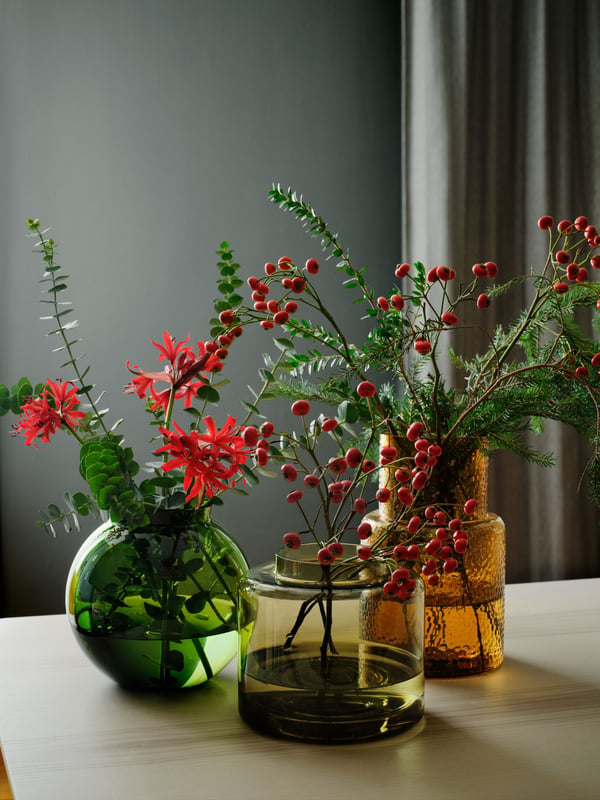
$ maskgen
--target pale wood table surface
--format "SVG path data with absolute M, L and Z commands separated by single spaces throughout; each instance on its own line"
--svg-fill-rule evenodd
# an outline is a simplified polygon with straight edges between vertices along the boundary
M 426 718 L 407 734 L 369 743 L 340 746 L 317 746 L 270 739 L 253 732 L 238 718 L 234 664 L 203 687 L 170 695 L 134 694 L 122 691 L 87 661 L 75 642 L 64 616 L 0 619 L 0 741 L 15 800 L 197 800 L 304 798 L 317 800 L 384 800 L 388 798 L 518 800 L 598 800 L 600 796 L 600 579 L 508 585 L 505 662 L 498 671 L 483 676 L 426 682 Z

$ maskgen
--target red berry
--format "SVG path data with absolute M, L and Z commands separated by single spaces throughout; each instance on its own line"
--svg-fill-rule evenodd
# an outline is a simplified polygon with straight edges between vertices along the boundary
M 600 269 L 600 255 L 594 255 L 590 260 L 591 266 L 595 269 Z
M 477 505 L 477 501 L 473 498 L 466 500 L 464 507 L 464 513 L 470 516 L 475 512 Z
M 548 230 L 552 227 L 553 223 L 553 218 L 550 216 L 541 216 L 538 221 L 538 227 L 542 230 Z
M 415 534 L 419 529 L 421 525 L 421 518 L 417 516 L 412 516 L 407 525 L 407 531 L 411 534 Z
M 314 488 L 318 486 L 320 481 L 318 476 L 313 474 L 305 475 L 304 481 L 304 485 L 308 488 Z
M 297 470 L 294 465 L 290 464 L 284 464 L 281 468 L 281 475 L 286 481 L 293 482 L 297 479 L 298 475 Z
M 323 421 L 321 427 L 324 432 L 329 432 L 333 430 L 337 427 L 338 423 L 337 419 L 333 418 L 328 418 Z
M 324 547 L 319 550 L 317 554 L 317 558 L 322 565 L 328 565 L 332 564 L 335 559 L 334 555 L 328 547 Z
M 336 558 L 342 555 L 344 551 L 343 543 L 336 541 L 328 545 L 329 550 Z
M 244 443 L 247 447 L 253 447 L 257 444 L 259 436 L 257 428 L 253 426 L 246 426 L 242 432 L 242 436 Z
M 557 228 L 558 228 L 559 233 L 563 234 L 567 234 L 571 231 L 573 226 L 571 221 L 567 220 L 561 220 L 558 224 Z
M 258 278 L 254 276 L 250 276 L 247 280 L 247 283 L 250 288 L 254 291 L 261 291 L 259 287 L 261 286 L 261 282 Z
M 410 269 L 410 265 L 407 263 L 397 264 L 395 271 L 395 276 L 399 279 L 403 278 L 409 273 Z
M 274 423 L 267 421 L 260 426 L 260 432 L 263 437 L 267 438 L 271 436 L 274 430 Z
M 443 545 L 439 552 L 439 557 L 445 560 L 451 558 L 454 552 L 452 547 L 448 545 Z
M 404 300 L 401 295 L 396 293 L 391 296 L 390 300 L 392 305 L 394 309 L 399 311 L 403 309 L 404 305 Z
M 588 378 L 589 374 L 589 370 L 584 366 L 578 366 L 575 371 L 575 374 L 579 377 L 583 379 L 584 379 Z
M 457 560 L 454 558 L 448 558 L 444 563 L 444 572 L 448 574 L 456 571 L 458 564 Z
M 357 553 L 359 560 L 368 560 L 371 556 L 371 550 L 368 546 L 364 545 L 358 548 Z
M 298 304 L 294 301 L 289 300 L 285 305 L 283 310 L 289 314 L 293 314 L 297 311 L 298 307 Z
M 492 278 L 496 277 L 498 270 L 498 268 L 495 262 L 487 261 L 484 266 L 486 270 L 487 277 Z
M 567 264 L 571 261 L 570 255 L 567 251 L 561 250 L 556 253 L 556 261 L 560 264 Z
M 477 301 L 477 308 L 482 310 L 488 307 L 490 303 L 488 296 L 484 292 L 478 296 Z
M 455 275 L 455 271 L 447 266 L 438 266 L 436 269 L 436 274 L 438 279 L 443 281 L 447 281 L 452 279 Z
M 268 310 L 267 303 L 264 301 L 256 301 L 254 304 L 254 309 L 257 311 L 266 311 Z
M 346 452 L 345 457 L 349 467 L 353 469 L 358 467 L 362 459 L 362 455 L 359 449 L 355 447 L 352 447 Z
M 366 459 L 362 462 L 361 469 L 363 473 L 368 473 L 373 471 L 377 469 L 377 465 L 370 459 Z
M 269 276 L 275 273 L 277 268 L 275 264 L 271 262 L 266 262 L 264 268 L 265 273 Z
M 444 527 L 438 527 L 436 530 L 436 538 L 441 541 L 447 540 L 448 536 L 448 532 L 446 528 Z
M 424 339 L 420 338 L 415 340 L 414 344 L 414 348 L 420 355 L 424 355 L 428 354 L 431 350 L 431 346 L 430 342 Z
M 329 459 L 328 466 L 329 471 L 336 475 L 343 474 L 348 468 L 348 463 L 345 458 L 340 456 Z
M 445 312 L 440 316 L 443 322 L 448 325 L 456 325 L 458 322 L 458 317 L 454 314 L 450 312 Z
M 440 579 L 438 574 L 433 574 L 429 576 L 428 575 L 427 581 L 430 586 L 434 586 L 438 584 Z
M 396 545 L 393 552 L 394 558 L 398 561 L 403 561 L 406 557 L 407 551 L 407 547 L 403 545 Z
M 441 540 L 436 537 L 430 540 L 424 547 L 425 551 L 428 555 L 435 555 L 439 550 L 441 546 Z
M 303 492 L 300 490 L 294 490 L 288 494 L 286 498 L 288 503 L 295 503 L 301 500 L 303 496 Z
M 569 288 L 568 284 L 564 282 L 556 282 L 553 287 L 553 289 L 555 293 L 561 295 L 567 292 L 568 292 Z
M 298 400 L 293 403 L 291 407 L 292 413 L 298 416 L 305 416 L 310 410 L 310 404 L 305 400 Z
M 452 518 L 448 524 L 448 527 L 450 531 L 454 532 L 460 529 L 462 524 L 460 519 L 456 518 L 453 519 Z
M 416 491 L 420 491 L 425 485 L 429 481 L 429 476 L 427 472 L 423 470 L 419 470 L 414 476 L 411 484 L 415 492 Z
M 381 296 L 377 298 L 377 304 L 380 309 L 384 311 L 388 311 L 390 306 L 388 301 L 385 297 Z
M 579 271 L 578 265 L 574 263 L 570 263 L 567 267 L 566 274 L 568 280 L 573 281 L 577 278 Z
M 591 362 L 592 366 L 596 367 L 600 366 L 600 352 L 598 352 L 592 357 Z
M 357 534 L 358 538 L 362 540 L 367 538 L 371 536 L 372 531 L 372 527 L 370 523 L 364 520 L 357 528 Z
M 257 466 L 263 467 L 267 464 L 268 458 L 268 454 L 267 450 L 263 448 L 256 449 L 256 455 L 255 455 Z
M 414 442 L 420 437 L 424 427 L 422 423 L 418 421 L 414 422 L 408 427 L 406 435 L 409 441 Z
M 289 314 L 284 311 L 279 311 L 274 314 L 273 322 L 278 325 L 282 325 L 287 322 L 289 318 Z
M 376 392 L 376 387 L 370 381 L 364 381 L 359 384 L 357 388 L 357 392 L 360 397 L 367 398 L 372 397 Z
M 305 267 L 306 271 L 310 274 L 314 274 L 318 273 L 319 269 L 319 262 L 314 258 L 310 258 L 305 262 Z
M 228 309 L 223 311 L 219 315 L 219 319 L 222 324 L 227 325 L 232 324 L 235 320 L 235 313 L 232 309 Z
M 400 567 L 392 572 L 391 578 L 394 582 L 399 583 L 410 579 L 411 574 L 410 570 L 404 567 Z M 403 549 L 407 550 L 406 548 Z
M 281 270 L 289 270 L 291 267 L 292 263 L 293 263 L 291 258 L 286 256 L 282 257 L 278 260 L 278 265 Z
M 398 584 L 392 581 L 388 581 L 383 585 L 382 589 L 385 595 L 390 596 L 397 596 L 400 592 L 400 588 Z
M 380 448 L 380 454 L 383 459 L 393 461 L 397 457 L 398 453 L 397 448 L 390 445 L 386 445 Z
M 473 265 L 472 270 L 473 274 L 477 277 L 487 277 L 487 269 L 483 264 L 479 263 Z
M 435 512 L 433 517 L 433 521 L 436 526 L 441 526 L 445 525 L 447 520 L 447 516 L 445 512 L 441 510 Z
M 306 285 L 304 279 L 299 277 L 295 277 L 292 281 L 292 289 L 293 293 L 299 294 L 304 292 Z
M 395 471 L 394 476 L 397 482 L 402 483 L 406 483 L 411 480 L 412 474 L 411 470 L 407 465 L 403 465 L 396 470 Z
M 397 496 L 400 501 L 404 505 L 410 505 L 414 502 L 414 498 L 410 490 L 406 487 L 400 487 L 397 491 Z
M 433 506 L 428 506 L 425 510 L 425 516 L 426 518 L 432 520 L 435 515 L 437 511 L 435 507 Z
M 364 514 L 366 510 L 367 506 L 366 501 L 361 497 L 354 499 L 354 508 L 357 514 Z
M 588 219 L 584 216 L 579 216 L 575 219 L 574 223 L 576 230 L 580 231 L 584 231 L 588 224 Z
M 433 283 L 437 281 L 438 280 L 437 269 L 435 266 L 428 271 L 427 276 L 427 280 L 429 283 Z
M 385 503 L 390 499 L 391 493 L 389 489 L 385 487 L 383 487 L 378 490 L 376 494 L 376 498 L 378 502 Z
M 468 548 L 468 540 L 464 538 L 459 538 L 454 541 L 454 549 L 456 553 L 460 554 L 464 554 Z
M 413 560 L 417 560 L 420 556 L 421 552 L 419 546 L 415 544 L 410 544 L 407 549 L 406 558 Z
M 587 282 L 589 277 L 587 269 L 584 267 L 580 267 L 576 278 L 576 281 L 581 283 L 586 282 Z
M 283 538 L 283 542 L 286 547 L 290 549 L 294 550 L 298 549 L 301 545 L 301 540 L 300 536 L 296 533 L 291 532 L 285 534 Z

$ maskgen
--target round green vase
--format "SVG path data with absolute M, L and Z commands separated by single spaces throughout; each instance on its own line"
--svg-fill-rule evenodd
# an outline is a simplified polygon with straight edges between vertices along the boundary
M 207 513 L 159 512 L 148 526 L 134 530 L 109 522 L 103 524 L 84 542 L 74 559 L 67 582 L 66 599 L 67 613 L 77 641 L 91 661 L 123 687 L 148 690 L 166 690 L 193 687 L 214 677 L 237 653 L 237 600 L 238 584 L 248 569 L 246 559 L 234 540 Z

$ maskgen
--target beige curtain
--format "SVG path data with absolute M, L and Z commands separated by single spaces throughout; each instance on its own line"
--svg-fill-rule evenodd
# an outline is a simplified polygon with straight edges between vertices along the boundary
M 600 2 L 590 0 L 402 0 L 403 128 L 403 194 L 404 256 L 407 260 L 469 268 L 476 261 L 495 260 L 506 278 L 543 260 L 547 243 L 535 224 L 543 213 L 561 219 L 583 214 L 600 223 Z M 517 581 L 600 575 L 598 512 L 578 484 L 589 450 L 570 429 L 549 425 L 540 445 L 556 454 L 556 467 L 543 470 L 504 453 L 493 460 L 490 475 L 490 507 L 506 520 L 508 545 L 508 580 Z M 490 307 L 490 323 L 501 319 L 505 310 L 500 303 Z M 469 345 L 465 333 L 455 345 L 462 350 Z

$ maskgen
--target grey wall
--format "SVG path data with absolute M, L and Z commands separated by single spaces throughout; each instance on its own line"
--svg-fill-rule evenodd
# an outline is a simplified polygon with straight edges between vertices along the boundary
M 40 259 L 32 254 L 23 221 L 33 215 L 52 227 L 71 286 L 70 292 L 96 385 L 106 389 L 112 419 L 126 417 L 125 433 L 143 461 L 148 434 L 140 401 L 119 391 L 128 380 L 124 362 L 155 364 L 155 351 L 150 342 L 167 329 L 177 337 L 207 338 L 214 291 L 214 251 L 222 239 L 230 239 L 247 275 L 260 270 L 264 261 L 286 253 L 299 260 L 318 253 L 317 243 L 265 199 L 272 181 L 292 186 L 311 200 L 351 249 L 355 262 L 383 274 L 399 259 L 399 112 L 398 3 L 379 0 L 305 0 L 301 3 L 268 0 L 213 2 L 202 0 L 3 0 L 0 4 L 0 336 L 0 381 L 11 383 L 26 373 L 35 381 L 61 376 L 59 357 L 51 354 L 39 303 Z M 12 418 L 0 418 L 1 537 L 6 614 L 54 613 L 63 610 L 63 586 L 72 556 L 94 523 L 88 521 L 82 533 L 62 533 L 54 540 L 35 526 L 37 510 L 78 488 L 77 449 L 68 435 L 36 450 L 7 435 Z M 279 540 L 287 511 L 271 483 L 246 498 L 229 497 L 220 518 L 239 541 L 253 564 L 268 559 Z M 231 381 L 218 414 L 239 414 L 238 399 L 255 377 L 267 339 L 255 334 L 234 350 L 226 371 Z

